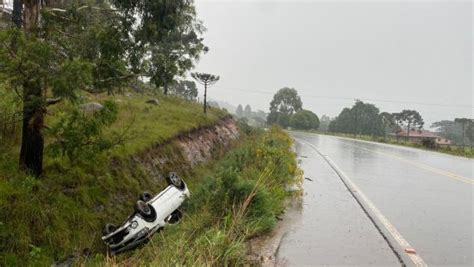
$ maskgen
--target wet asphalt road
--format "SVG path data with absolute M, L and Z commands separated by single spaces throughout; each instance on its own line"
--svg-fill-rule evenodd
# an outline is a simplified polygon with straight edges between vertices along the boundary
M 299 216 L 283 239 L 277 255 L 279 261 L 291 266 L 314 265 L 392 266 L 400 264 L 394 253 L 335 173 L 309 143 L 326 155 L 355 183 L 429 266 L 473 266 L 474 211 L 473 194 L 474 187 L 473 170 L 473 160 L 450 156 L 438 153 L 403 147 L 373 143 L 305 133 L 291 133 L 296 141 L 296 148 L 305 176 L 312 179 L 303 181 L 305 193 L 299 212 Z

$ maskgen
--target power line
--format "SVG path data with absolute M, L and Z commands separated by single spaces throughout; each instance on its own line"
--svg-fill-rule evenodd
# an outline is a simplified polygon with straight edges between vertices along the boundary
M 333 99 L 350 100 L 354 100 L 358 99 L 364 101 L 380 102 L 389 103 L 406 104 L 410 104 L 430 106 L 448 107 L 461 108 L 467 108 L 474 109 L 474 107 L 469 105 L 454 105 L 437 103 L 417 102 L 398 100 L 377 99 L 373 98 L 348 97 L 331 96 L 317 95 L 299 94 L 303 97 L 318 98 Z M 273 95 L 276 93 L 274 92 L 254 90 L 250 90 L 234 88 L 225 88 L 217 86 L 218 90 L 244 92 L 260 94 Z

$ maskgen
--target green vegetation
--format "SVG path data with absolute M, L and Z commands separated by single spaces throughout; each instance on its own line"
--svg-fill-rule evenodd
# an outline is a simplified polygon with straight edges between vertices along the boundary
M 205 89 L 204 114 L 197 103 L 188 101 L 197 97 L 195 82 L 177 81 L 193 68 L 195 63 L 207 49 L 200 34 L 206 29 L 197 18 L 193 1 L 181 0 L 168 1 L 138 0 L 45 1 L 33 0 L 22 3 L 15 1 L 11 25 L 0 32 L 0 266 L 47 266 L 70 257 L 86 261 L 82 256 L 98 255 L 92 261 L 102 265 L 112 262 L 124 263 L 142 252 L 147 255 L 143 258 L 160 265 L 178 263 L 189 265 L 222 265 L 246 263 L 244 240 L 271 229 L 275 223 L 275 215 L 283 211 L 284 185 L 291 182 L 296 171 L 295 157 L 290 151 L 291 142 L 286 134 L 275 128 L 266 133 L 255 132 L 247 126 L 242 127 L 243 136 L 238 146 L 221 161 L 224 151 L 214 151 L 217 162 L 191 171 L 173 138 L 202 127 L 210 126 L 229 115 L 218 108 L 207 109 Z M 160 246 L 158 253 L 151 248 L 111 259 L 100 254 L 106 250 L 100 239 L 100 230 L 107 221 L 120 222 L 127 216 L 137 196 L 142 190 L 163 188 L 165 182 L 150 176 L 150 169 L 141 162 L 151 150 L 166 158 L 166 162 L 153 165 L 153 172 L 162 173 L 176 169 L 190 184 L 193 196 L 185 208 L 187 212 L 183 224 L 169 229 L 170 236 L 159 236 L 152 241 Z M 219 80 L 218 76 L 193 72 L 193 77 L 206 88 Z M 131 86 L 140 96 L 125 94 Z M 167 95 L 169 91 L 186 99 Z
M 289 125 L 294 129 L 310 130 L 311 129 L 318 129 L 319 125 L 319 119 L 316 114 L 308 110 L 300 110 L 293 114 L 290 118 L 290 120 Z
M 330 122 L 329 127 L 329 132 L 346 133 L 350 133 L 356 135 L 375 135 L 380 136 L 384 134 L 384 128 L 382 119 L 379 115 L 379 109 L 375 105 L 371 104 L 365 103 L 359 100 L 357 100 L 355 104 L 350 108 L 344 108 L 336 118 Z
M 456 145 L 440 145 L 435 142 L 436 136 L 421 137 L 415 142 L 409 142 L 413 132 L 422 130 L 424 123 L 421 115 L 416 110 L 404 110 L 398 113 L 379 112 L 379 109 L 375 105 L 356 100 L 356 103 L 350 108 L 344 108 L 337 117 L 331 120 L 325 119 L 325 124 L 329 121 L 328 128 L 323 127 L 323 133 L 344 136 L 350 136 L 354 138 L 367 140 L 422 148 L 465 157 L 472 157 L 473 152 L 472 148 L 472 144 L 474 124 L 472 119 L 464 118 L 458 118 L 453 121 L 444 120 L 434 123 L 431 127 L 436 128 L 437 134 L 442 137 L 450 139 Z M 401 136 L 404 140 L 400 140 L 400 138 L 394 138 L 395 135 Z M 470 143 L 470 148 L 465 145 Z
M 268 125 L 277 124 L 284 128 L 291 127 L 294 129 L 299 129 L 303 130 L 316 129 L 319 127 L 319 117 L 311 111 L 302 109 L 303 104 L 299 95 L 296 89 L 286 87 L 281 89 L 274 95 L 273 99 L 270 103 L 270 112 L 267 118 Z
M 260 110 L 253 111 L 250 105 L 249 104 L 245 105 L 245 111 L 241 104 L 239 104 L 235 110 L 235 116 L 241 120 L 245 121 L 250 125 L 255 127 L 262 128 L 267 126 L 267 115 L 264 111 Z
M 291 194 L 284 191 L 285 186 L 296 182 L 297 167 L 294 153 L 290 151 L 292 142 L 287 134 L 277 128 L 273 128 L 267 132 L 252 132 L 222 159 L 196 169 L 187 179 L 193 196 L 186 202 L 184 220 L 178 225 L 169 227 L 163 232 L 155 236 L 146 248 L 115 258 L 105 258 L 101 256 L 93 260 L 101 265 L 105 262 L 109 265 L 124 264 L 131 263 L 136 264 L 168 266 L 238 266 L 251 264 L 246 257 L 247 249 L 245 241 L 250 238 L 269 231 L 274 227 L 277 221 L 276 216 L 283 212 L 285 198 Z
M 95 120 L 101 117 L 96 113 L 90 114 L 79 123 L 69 110 L 77 107 L 66 102 L 57 104 L 49 110 L 45 125 L 51 127 L 45 130 L 45 167 L 41 179 L 34 178 L 19 169 L 17 160 L 19 151 L 19 128 L 16 115 L 0 122 L 10 127 L 1 135 L 0 156 L 0 265 L 6 266 L 31 264 L 46 265 L 88 248 L 97 253 L 104 250 L 100 237 L 100 231 L 106 220 L 122 221 L 128 213 L 139 192 L 146 188 L 162 188 L 165 183 L 151 179 L 146 175 L 144 169 L 135 162 L 130 159 L 150 148 L 164 143 L 171 138 L 185 132 L 212 124 L 228 115 L 221 110 L 213 109 L 206 116 L 202 114 L 200 105 L 177 97 L 158 96 L 159 104 L 153 105 L 144 103 L 150 96 L 89 96 L 89 100 L 103 103 L 106 108 L 108 101 L 115 101 L 117 119 L 113 123 L 97 132 Z M 59 133 L 65 141 L 91 140 L 99 146 L 103 144 L 100 140 L 112 140 L 117 135 L 121 136 L 121 142 L 101 151 L 95 150 L 92 158 L 89 150 L 74 151 L 75 156 L 69 159 L 67 154 L 58 153 L 58 137 L 52 134 Z M 182 164 L 181 156 L 174 153 L 174 145 L 170 144 L 162 148 L 163 153 L 173 159 L 163 170 L 178 169 Z M 13 99 L 12 92 L 0 89 L 0 94 L 8 96 L 4 99 Z M 0 108 L 7 106 L 12 110 L 17 110 L 11 105 L 7 105 L 2 97 Z M 64 121 L 74 121 L 74 124 L 65 124 Z M 56 132 L 56 127 L 64 130 Z M 112 114 L 105 112 L 106 117 Z
M 219 81 L 220 77 L 218 76 L 207 73 L 201 73 L 195 72 L 190 75 L 199 83 L 203 85 L 204 85 L 204 100 L 203 104 L 204 112 L 205 114 L 207 111 L 208 104 L 207 101 L 207 88 L 213 85 L 217 82 Z
M 400 127 L 401 128 L 405 127 L 407 130 L 407 134 L 406 138 L 408 141 L 408 139 L 410 135 L 410 131 L 412 131 L 412 129 L 422 129 L 424 122 L 421 116 L 417 111 L 413 110 L 403 110 L 402 112 L 393 114 L 395 120 Z
M 435 128 L 438 134 L 453 141 L 457 144 L 464 146 L 473 146 L 474 142 L 474 120 L 466 118 L 457 118 L 453 121 L 449 120 L 445 120 L 434 122 L 431 126 L 431 128 Z
M 270 230 L 276 222 L 275 216 L 283 211 L 283 199 L 288 195 L 284 190 L 284 185 L 292 182 L 296 171 L 295 155 L 290 151 L 291 139 L 279 129 L 262 132 L 241 125 L 242 138 L 233 145 L 234 149 L 223 157 L 226 151 L 215 151 L 215 161 L 192 170 L 187 167 L 175 143 L 168 141 L 179 134 L 210 125 L 229 115 L 221 110 L 213 108 L 204 116 L 201 105 L 173 96 L 155 95 L 129 96 L 83 95 L 84 101 L 103 103 L 104 109 L 94 112 L 86 111 L 80 112 L 77 105 L 65 101 L 50 108 L 46 119 L 44 172 L 39 180 L 20 170 L 17 164 L 19 149 L 19 121 L 11 124 L 12 118 L 2 119 L 0 124 L 8 126 L 1 136 L 0 179 L 0 266 L 23 265 L 47 266 L 55 262 L 64 260 L 72 255 L 80 262 L 102 265 L 137 261 L 173 264 L 210 264 L 214 265 L 247 263 L 245 240 Z M 158 235 L 143 249 L 113 258 L 108 258 L 104 255 L 105 247 L 100 239 L 102 226 L 108 222 L 120 222 L 131 212 L 131 208 L 139 193 L 146 189 L 157 192 L 164 187 L 164 181 L 153 179 L 139 162 L 133 159 L 158 146 L 161 154 L 171 160 L 157 171 L 162 172 L 176 170 L 185 177 L 192 191 L 192 197 L 184 208 L 185 218 L 181 224 L 170 228 Z M 0 101 L 2 110 L 16 111 L 18 106 L 12 91 L 1 89 L 0 94 L 6 97 Z M 144 103 L 153 97 L 158 99 L 158 105 Z M 77 144 L 88 144 L 83 149 Z
M 22 108 L 21 143 L 19 158 L 20 167 L 36 177 L 42 175 L 45 141 L 43 134 L 45 118 L 52 105 L 62 102 L 76 103 L 84 92 L 114 94 L 131 85 L 136 86 L 140 81 L 139 77 L 147 77 L 156 91 L 161 91 L 166 95 L 171 85 L 193 68 L 195 63 L 208 48 L 204 44 L 201 35 L 205 28 L 197 18 L 193 1 L 182 0 L 168 1 L 142 0 L 133 1 L 125 0 L 103 1 L 99 0 L 83 1 L 48 1 L 33 0 L 23 3 L 14 1 L 11 26 L 0 30 L 0 80 L 10 89 L 18 93 Z
M 289 125 L 290 118 L 292 114 L 302 109 L 302 103 L 301 99 L 298 95 L 297 89 L 291 88 L 286 87 L 279 90 L 274 96 L 270 104 L 270 113 L 267 118 L 268 125 L 277 124 L 286 129 Z
M 180 96 L 188 100 L 194 100 L 197 98 L 198 94 L 198 90 L 195 81 L 183 80 L 175 83 L 170 89 L 171 94 L 173 95 Z

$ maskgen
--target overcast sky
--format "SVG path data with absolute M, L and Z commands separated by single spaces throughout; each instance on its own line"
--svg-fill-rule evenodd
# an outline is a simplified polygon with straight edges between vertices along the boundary
M 211 98 L 233 104 L 250 104 L 252 108 L 268 111 L 270 101 L 277 90 L 286 86 L 296 88 L 303 99 L 303 107 L 321 115 L 336 116 L 343 107 L 352 105 L 356 98 L 375 104 L 383 111 L 396 112 L 402 109 L 416 109 L 421 113 L 428 125 L 437 120 L 459 117 L 472 117 L 473 110 L 472 67 L 472 17 L 473 9 L 471 1 L 423 1 L 419 2 L 397 1 L 209 1 L 197 0 L 196 4 L 199 17 L 207 28 L 204 38 L 210 50 L 197 65 L 196 71 L 209 72 L 220 75 L 222 79 L 208 92 Z

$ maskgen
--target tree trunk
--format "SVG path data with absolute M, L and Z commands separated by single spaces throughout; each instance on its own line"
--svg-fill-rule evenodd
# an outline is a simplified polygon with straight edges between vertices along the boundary
M 40 4 L 41 0 L 23 0 L 24 4 L 24 23 L 24 27 L 25 31 L 29 32 L 30 31 L 37 26 L 37 23 L 39 19 L 41 5 Z
M 20 154 L 19 164 L 21 168 L 29 172 L 37 177 L 41 175 L 43 164 L 43 159 L 44 139 L 41 131 L 44 125 L 44 120 L 45 110 L 43 106 L 41 84 L 37 81 L 33 82 L 24 82 L 23 87 L 23 108 L 21 149 Z M 16 15 L 20 14 L 20 19 L 23 18 L 22 23 L 16 24 L 20 29 L 23 25 L 24 32 L 30 33 L 37 25 L 39 19 L 41 4 L 41 0 L 15 0 L 15 4 L 19 5 Z M 21 9 L 23 12 L 23 17 L 21 17 Z
M 45 110 L 42 106 L 42 98 L 41 89 L 38 84 L 25 84 L 23 86 L 24 93 L 23 106 L 22 131 L 22 139 L 19 164 L 21 168 L 29 172 L 37 177 L 41 175 L 43 164 L 43 159 L 44 139 L 41 131 L 44 126 L 44 120 Z
M 16 27 L 21 28 L 22 26 L 23 1 L 21 0 L 14 0 L 13 5 L 12 17 L 12 21 Z
M 204 96 L 204 114 L 207 114 L 207 84 L 204 84 L 205 89 Z
M 406 140 L 408 143 L 409 139 L 410 129 L 411 123 L 410 122 L 408 123 L 407 134 Z

